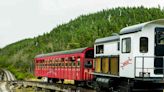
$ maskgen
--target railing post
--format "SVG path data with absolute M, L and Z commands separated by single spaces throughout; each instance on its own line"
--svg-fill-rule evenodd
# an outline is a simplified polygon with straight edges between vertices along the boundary
M 134 77 L 136 77 L 136 68 L 137 70 L 136 65 L 136 58 L 135 56 L 134 63 Z
M 142 57 L 142 77 L 144 77 L 144 57 Z

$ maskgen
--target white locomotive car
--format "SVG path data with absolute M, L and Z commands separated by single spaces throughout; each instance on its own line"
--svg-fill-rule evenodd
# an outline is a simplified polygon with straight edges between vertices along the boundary
M 115 88 L 119 89 L 118 86 L 126 87 L 127 89 L 123 90 L 123 92 L 127 92 L 132 91 L 130 88 L 133 88 L 133 91 L 138 87 L 137 91 L 144 91 L 149 89 L 152 90 L 163 89 L 164 87 L 162 83 L 164 83 L 163 78 L 164 80 L 164 19 L 157 19 L 159 20 L 155 20 L 135 25 L 127 27 L 126 27 L 121 30 L 119 35 L 103 38 L 97 39 L 95 42 L 94 46 L 95 68 L 95 72 L 93 73 L 96 77 L 96 80 L 98 84 L 102 84 L 98 86 L 101 87 L 105 87 L 112 88 L 112 90 Z M 151 85 L 151 86 L 145 88 L 143 87 L 138 86 L 149 85 L 147 84 Z M 152 85 L 160 85 L 158 83 L 162 84 L 158 87 L 152 87 Z M 124 84 L 131 84 L 128 87 Z M 138 83 L 137 87 L 135 83 Z

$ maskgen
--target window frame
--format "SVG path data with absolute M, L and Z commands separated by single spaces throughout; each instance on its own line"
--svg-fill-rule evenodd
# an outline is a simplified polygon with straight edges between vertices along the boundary
M 117 50 L 120 51 L 120 42 L 117 42 Z
M 131 37 L 125 37 L 127 38 L 122 38 L 121 47 L 122 50 L 120 51 L 123 53 L 131 53 Z M 128 52 L 126 47 L 126 51 L 123 50 L 123 41 L 126 40 L 129 39 L 130 41 L 130 50 Z M 126 46 L 127 46 L 127 45 L 126 44 Z
M 148 53 L 149 49 L 149 38 L 147 37 L 140 37 L 140 38 L 139 42 L 140 40 L 139 45 L 139 49 L 140 53 L 144 53 Z M 146 52 L 142 51 L 141 46 L 141 45 L 143 42 L 141 44 L 141 40 L 142 38 L 146 38 L 147 40 L 147 49 L 144 51 Z M 144 43 L 145 43 L 145 42 L 144 41 Z
M 81 57 L 79 55 L 76 59 L 76 67 L 80 67 L 81 63 Z
M 155 40 L 156 40 L 156 43 L 157 45 L 164 45 L 164 43 L 161 43 L 159 42 L 160 40 L 161 35 L 164 35 L 159 33 L 163 33 L 163 31 L 159 31 L 158 29 L 156 33 L 157 35 L 156 35 Z M 161 38 L 164 39 L 164 38 Z M 161 28 L 162 29 L 162 28 Z M 162 41 L 163 41 L 163 40 Z
M 104 45 L 102 44 L 100 45 L 96 45 L 96 49 L 96 54 L 102 54 L 104 53 Z M 102 47 L 102 53 L 100 52 L 100 48 L 98 52 L 97 49 L 98 51 L 97 47 L 98 49 L 101 45 Z

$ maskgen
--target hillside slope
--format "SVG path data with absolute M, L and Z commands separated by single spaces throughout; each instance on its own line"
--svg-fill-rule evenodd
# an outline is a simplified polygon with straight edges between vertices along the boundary
M 69 23 L 60 25 L 52 30 L 50 33 L 46 33 L 41 36 L 39 36 L 35 38 L 29 39 L 25 39 L 9 45 L 1 49 L 0 50 L 0 66 L 3 67 L 10 69 L 11 71 L 15 73 L 17 78 L 22 79 L 26 76 L 26 77 L 29 76 L 30 77 L 31 70 L 33 63 L 33 58 L 38 54 L 51 52 L 63 50 L 76 48 L 83 47 L 92 47 L 94 43 L 95 39 L 102 37 L 110 36 L 113 32 L 118 33 L 123 27 L 152 20 L 162 18 L 164 18 L 164 11 L 163 11 L 158 8 L 150 8 L 150 9 L 142 7 L 139 7 L 135 8 L 118 8 L 106 10 L 92 14 L 86 15 L 82 15 L 75 19 L 76 20 L 71 20 Z

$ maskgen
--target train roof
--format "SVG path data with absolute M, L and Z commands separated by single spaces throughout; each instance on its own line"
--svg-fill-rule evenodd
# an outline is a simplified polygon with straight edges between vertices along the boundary
M 85 48 L 81 48 L 70 50 L 61 51 L 55 52 L 44 54 L 37 55 L 35 58 L 37 58 L 49 56 L 54 56 L 59 55 L 68 54 L 81 53 L 87 49 L 89 47 L 83 47 Z
M 114 36 L 102 38 L 96 39 L 95 44 L 106 43 L 107 42 L 118 41 L 119 39 L 119 34 L 118 36 Z
M 120 35 L 125 34 L 134 33 L 142 30 L 145 26 L 149 24 L 156 23 L 163 24 L 164 20 L 164 19 L 157 19 L 159 20 L 155 20 L 143 23 L 130 26 L 124 28 L 120 31 Z

